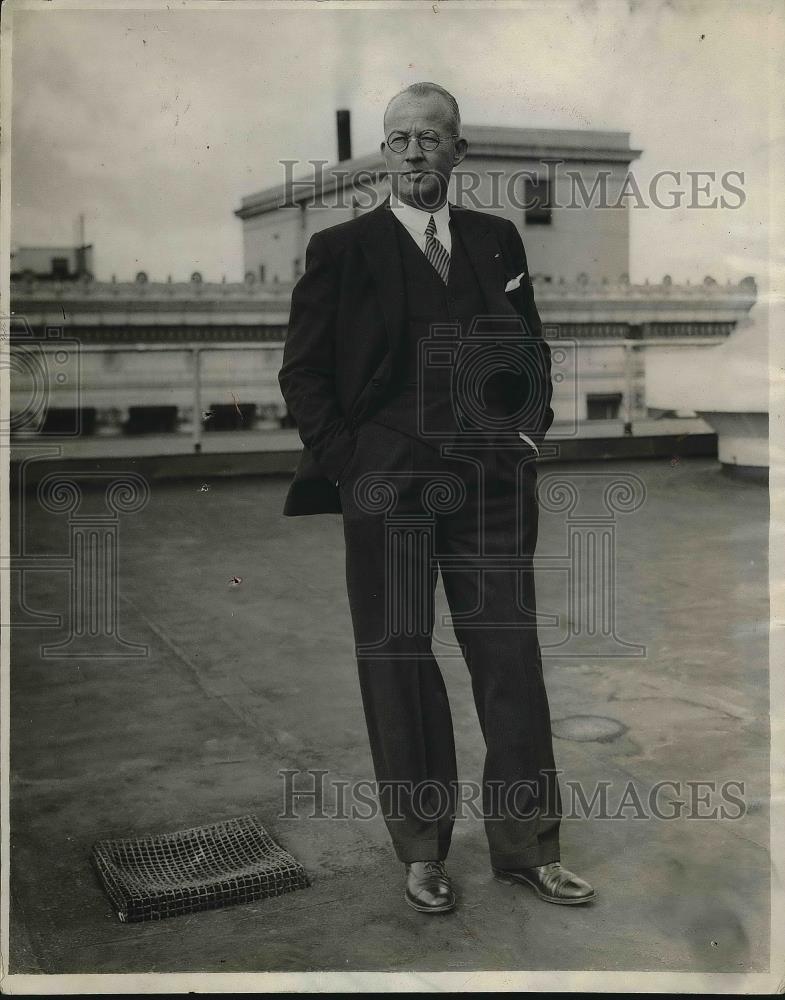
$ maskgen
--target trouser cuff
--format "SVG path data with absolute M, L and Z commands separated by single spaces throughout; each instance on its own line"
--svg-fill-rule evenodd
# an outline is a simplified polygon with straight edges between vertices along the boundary
M 395 842 L 393 846 L 398 859 L 402 862 L 408 864 L 419 861 L 442 861 L 446 859 L 449 847 L 441 846 L 432 841 L 410 841 L 406 842 Z
M 512 870 L 520 868 L 537 867 L 560 860 L 560 851 L 558 845 L 549 845 L 547 846 L 538 846 L 507 854 L 499 854 L 491 853 L 491 866 L 496 869 Z

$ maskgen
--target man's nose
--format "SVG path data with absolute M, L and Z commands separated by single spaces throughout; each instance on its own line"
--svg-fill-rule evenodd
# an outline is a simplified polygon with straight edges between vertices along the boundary
M 412 139 L 410 142 L 406 152 L 405 160 L 409 163 L 414 163 L 421 162 L 424 158 L 423 153 L 415 139 Z

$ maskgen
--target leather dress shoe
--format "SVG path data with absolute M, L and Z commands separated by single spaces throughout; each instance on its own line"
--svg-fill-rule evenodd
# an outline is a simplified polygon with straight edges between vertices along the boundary
M 442 861 L 419 861 L 406 864 L 406 883 L 405 900 L 407 904 L 419 912 L 428 913 L 443 913 L 452 910 L 456 904 L 456 897 L 449 877 Z
M 542 900 L 563 905 L 573 905 L 586 903 L 595 899 L 597 894 L 589 883 L 562 867 L 561 862 L 553 862 L 542 866 L 518 869 L 493 869 L 494 876 L 498 881 L 508 885 L 522 884 L 531 887 Z

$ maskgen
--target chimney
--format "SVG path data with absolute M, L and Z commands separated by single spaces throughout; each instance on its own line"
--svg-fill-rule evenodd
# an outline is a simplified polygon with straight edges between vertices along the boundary
M 344 161 L 350 159 L 352 155 L 351 146 L 350 115 L 350 110 L 342 109 L 336 111 L 338 150 L 338 161 Z

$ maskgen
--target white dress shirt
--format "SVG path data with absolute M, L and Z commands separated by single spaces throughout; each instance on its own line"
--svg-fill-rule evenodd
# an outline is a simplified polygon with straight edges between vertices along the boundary
M 403 203 L 391 196 L 390 203 L 391 211 L 412 237 L 421 251 L 425 252 L 425 231 L 432 215 L 436 226 L 436 237 L 449 254 L 451 253 L 451 235 L 449 227 L 450 216 L 449 211 L 450 207 L 448 201 L 440 208 L 432 212 L 424 211 Z

